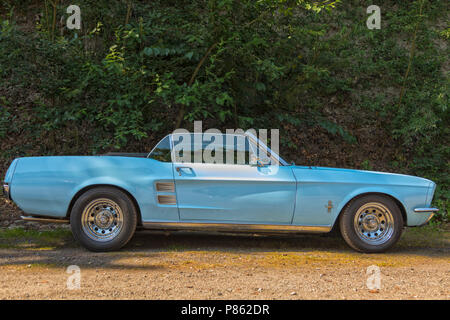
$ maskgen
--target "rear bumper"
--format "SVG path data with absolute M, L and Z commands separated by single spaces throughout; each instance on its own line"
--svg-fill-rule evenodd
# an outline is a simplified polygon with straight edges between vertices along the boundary
M 427 214 L 429 215 L 424 222 L 419 225 L 420 226 L 426 225 L 429 222 L 436 212 L 440 211 L 439 210 L 438 208 L 415 208 L 414 211 L 415 213 L 422 214 Z
M 437 208 L 417 208 L 413 210 L 415 211 L 413 212 L 420 213 L 435 213 L 439 211 L 439 209 Z
M 3 191 L 3 195 L 4 195 L 6 199 L 11 200 L 10 193 L 10 187 L 8 183 L 4 182 L 3 185 L 2 189 Z

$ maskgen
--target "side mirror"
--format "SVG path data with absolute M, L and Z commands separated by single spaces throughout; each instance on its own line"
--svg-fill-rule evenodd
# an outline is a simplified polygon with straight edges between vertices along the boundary
M 270 165 L 271 161 L 270 158 L 267 157 L 261 158 L 255 156 L 251 156 L 253 157 L 250 160 L 250 165 L 252 166 L 261 167 L 265 167 L 269 165 Z

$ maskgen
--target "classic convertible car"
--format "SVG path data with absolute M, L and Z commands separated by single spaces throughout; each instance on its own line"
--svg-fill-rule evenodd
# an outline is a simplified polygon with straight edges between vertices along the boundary
M 414 176 L 356 170 L 290 165 L 250 133 L 200 137 L 200 144 L 195 134 L 171 134 L 162 139 L 149 154 L 110 154 L 98 156 L 25 157 L 15 159 L 7 171 L 3 187 L 6 197 L 16 203 L 26 214 L 22 219 L 34 221 L 70 223 L 74 237 L 86 248 L 93 251 L 107 251 L 120 249 L 130 240 L 138 226 L 146 229 L 169 230 L 198 230 L 261 233 L 328 233 L 336 226 L 349 246 L 361 252 L 382 252 L 393 246 L 399 238 L 405 226 L 419 226 L 427 223 L 438 209 L 430 207 L 436 186 L 432 181 Z M 211 141 L 220 142 L 221 150 L 211 147 Z M 226 163 L 216 160 L 226 157 Z

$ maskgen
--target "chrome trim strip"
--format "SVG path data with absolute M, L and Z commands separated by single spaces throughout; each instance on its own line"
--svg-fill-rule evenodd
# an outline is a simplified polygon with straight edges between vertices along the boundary
M 414 212 L 419 213 L 424 213 L 437 212 L 440 210 L 437 208 L 416 208 L 415 207 Z
M 317 233 L 325 233 L 331 231 L 332 227 L 330 226 L 305 226 L 283 225 L 248 224 L 215 223 L 196 223 L 174 222 L 143 222 L 143 227 L 147 229 L 167 229 L 194 230 L 217 231 L 246 232 L 294 232 Z
M 49 223 L 55 223 L 68 224 L 70 223 L 68 219 L 49 218 L 43 218 L 27 216 L 21 216 L 21 220 L 22 219 L 26 221 L 36 222 Z

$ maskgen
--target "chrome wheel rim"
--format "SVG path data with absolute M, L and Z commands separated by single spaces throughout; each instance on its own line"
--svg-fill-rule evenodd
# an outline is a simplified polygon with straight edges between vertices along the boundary
M 383 204 L 374 202 L 365 204 L 358 209 L 354 219 L 354 226 L 356 233 L 361 240 L 370 245 L 379 245 L 388 241 L 392 236 L 394 232 L 394 221 L 393 216 L 389 209 Z
M 96 241 L 105 242 L 113 239 L 121 232 L 123 225 L 123 214 L 121 209 L 117 203 L 110 199 L 103 198 L 101 199 L 96 199 L 88 204 L 83 211 L 82 216 L 82 228 L 85 234 L 90 238 Z

